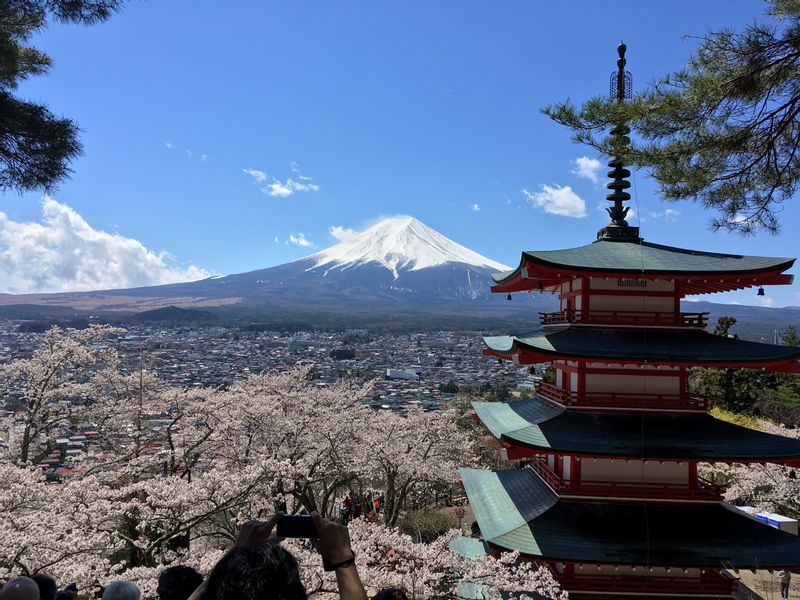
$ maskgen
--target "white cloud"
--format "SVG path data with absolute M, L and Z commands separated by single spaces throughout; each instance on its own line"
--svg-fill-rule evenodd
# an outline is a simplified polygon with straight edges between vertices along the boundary
M 282 197 L 280 198 L 290 197 L 294 193 L 292 189 L 288 185 L 284 184 L 279 181 L 276 181 L 269 184 L 264 188 L 262 188 L 262 191 L 273 197 Z M 291 181 L 292 180 L 288 180 L 287 183 Z
M 664 219 L 664 221 L 672 223 L 677 222 L 680 212 L 674 209 L 668 208 L 661 212 L 648 211 L 649 217 L 656 219 Z
M 481 211 L 480 210 L 480 208 L 479 204 L 475 203 L 470 206 L 470 210 L 477 212 Z
M 209 157 L 205 154 L 201 154 L 200 157 L 200 161 L 202 162 L 206 162 L 208 158 Z
M 585 156 L 582 156 L 573 161 L 575 168 L 570 172 L 582 178 L 587 179 L 595 183 L 599 183 L 599 175 L 603 165 L 599 160 Z
M 274 238 L 274 243 L 277 244 L 279 243 L 279 239 L 278 235 L 275 235 Z
M 581 198 L 572 190 L 570 186 L 561 186 L 554 184 L 553 186 L 541 185 L 541 192 L 531 192 L 526 189 L 521 190 L 528 201 L 535 207 L 540 208 L 547 213 L 563 216 L 578 218 L 582 218 L 586 216 L 586 206 L 585 201 Z
M 172 256 L 167 253 L 150 250 L 137 240 L 95 229 L 75 210 L 46 196 L 42 203 L 42 222 L 16 222 L 0 211 L 0 292 L 17 293 L 84 291 L 157 285 L 197 280 L 210 276 L 209 272 L 194 265 L 183 268 L 175 264 Z
M 187 149 L 186 151 L 187 157 L 187 158 L 191 159 L 193 156 L 193 155 L 192 151 Z
M 268 175 L 262 171 L 253 169 L 242 169 L 243 172 L 253 177 L 256 183 L 262 183 L 268 179 Z
M 175 148 L 175 147 L 172 143 L 168 142 L 165 142 L 165 145 L 168 150 L 171 150 Z
M 314 179 L 300 174 L 298 164 L 293 161 L 290 165 L 291 170 L 297 174 L 297 180 L 290 177 L 283 181 L 268 174 L 262 171 L 254 169 L 242 169 L 243 172 L 253 177 L 255 183 L 260 184 L 267 183 L 259 189 L 261 192 L 272 197 L 288 198 L 298 192 L 302 192 L 319 191 L 320 187 L 317 183 L 309 183 Z
M 758 298 L 759 302 L 762 307 L 767 307 L 771 308 L 774 306 L 774 302 L 773 298 L 765 296 L 764 297 L 760 297 Z
M 297 245 L 303 247 L 311 247 L 314 245 L 311 241 L 307 239 L 303 233 L 296 233 L 298 234 L 291 233 L 288 238 L 286 244 L 292 244 Z
M 340 242 L 350 241 L 359 235 L 359 234 L 356 230 L 339 226 L 332 226 L 328 228 L 331 236 L 332 236 Z

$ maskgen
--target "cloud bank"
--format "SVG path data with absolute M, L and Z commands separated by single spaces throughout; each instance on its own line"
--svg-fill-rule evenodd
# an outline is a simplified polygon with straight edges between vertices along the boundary
M 183 268 L 175 264 L 173 257 L 167 253 L 151 251 L 137 240 L 95 229 L 79 214 L 68 206 L 46 196 L 43 201 L 41 222 L 16 222 L 0 211 L 0 291 L 8 293 L 26 293 L 84 291 L 147 286 L 198 280 L 210 276 L 209 272 L 194 265 Z

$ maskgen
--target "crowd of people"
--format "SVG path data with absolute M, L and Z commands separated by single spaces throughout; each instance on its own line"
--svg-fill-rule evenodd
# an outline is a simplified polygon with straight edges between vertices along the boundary
M 376 519 L 383 509 L 385 498 L 384 493 L 373 493 L 368 491 L 362 495 L 356 494 L 348 494 L 343 500 L 339 510 L 339 519 L 342 524 L 347 525 L 351 520 L 359 518 L 363 516 L 368 519 L 372 520 Z
M 54 577 L 46 573 L 36 573 L 30 577 L 18 576 L 7 581 L 0 591 L 0 600 L 79 600 L 80 596 L 77 585 L 73 582 L 61 589 Z M 194 569 L 188 566 L 181 565 L 167 568 L 160 574 L 157 591 L 158 600 L 188 600 L 203 581 L 203 577 Z M 98 596 L 103 600 L 142 600 L 142 594 L 138 586 L 133 581 L 117 580 L 109 583 Z
M 267 521 L 255 520 L 242 524 L 235 544 L 218 562 L 205 579 L 195 569 L 183 565 L 166 568 L 158 577 L 157 600 L 304 600 L 308 598 L 297 561 L 281 544 L 274 531 L 283 514 L 279 513 Z M 311 517 L 317 532 L 316 545 L 326 571 L 335 572 L 340 600 L 367 600 L 368 596 L 357 570 L 347 527 L 313 513 Z M 74 582 L 59 590 L 57 580 L 45 573 L 38 573 L 31 576 L 17 576 L 10 579 L 0 588 L 0 600 L 78 600 L 82 598 Z M 118 580 L 111 582 L 95 596 L 105 600 L 145 600 L 138 586 L 131 581 Z M 396 588 L 379 591 L 373 600 L 407 600 L 405 593 Z M 372 510 L 380 510 L 376 500 Z

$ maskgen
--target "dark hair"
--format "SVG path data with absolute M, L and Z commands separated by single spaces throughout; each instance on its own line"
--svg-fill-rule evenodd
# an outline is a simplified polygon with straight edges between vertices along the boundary
M 379 591 L 371 600 L 408 600 L 407 594 L 401 590 L 397 588 L 387 588 Z
M 222 557 L 209 575 L 203 600 L 307 600 L 307 593 L 300 579 L 298 563 L 292 554 L 279 545 L 271 541 L 265 541 L 253 546 L 234 548 Z
M 177 565 L 166 569 L 159 575 L 157 591 L 158 597 L 162 600 L 187 600 L 202 582 L 203 578 L 196 570 L 188 566 L 182 565 Z
M 37 585 L 39 589 L 40 600 L 53 600 L 58 592 L 58 588 L 55 578 L 46 573 L 36 573 L 30 577 Z

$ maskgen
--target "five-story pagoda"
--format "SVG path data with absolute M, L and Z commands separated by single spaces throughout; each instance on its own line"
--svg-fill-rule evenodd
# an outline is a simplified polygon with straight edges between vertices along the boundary
M 545 291 L 559 294 L 560 311 L 540 315 L 544 335 L 486 337 L 484 354 L 525 364 L 550 363 L 554 380 L 539 384 L 534 399 L 501 403 L 474 402 L 475 414 L 500 441 L 508 459 L 524 461 L 524 469 L 493 472 L 466 468 L 460 473 L 483 538 L 494 551 L 514 550 L 550 569 L 573 598 L 731 598 L 735 585 L 729 571 L 800 567 L 800 538 L 761 524 L 721 501 L 721 489 L 698 475 L 698 462 L 800 464 L 800 440 L 762 433 L 715 419 L 708 414 L 709 401 L 686 390 L 690 367 L 758 369 L 800 374 L 800 349 L 749 342 L 707 333 L 707 314 L 681 312 L 680 301 L 686 296 L 792 282 L 788 270 L 795 259 L 718 254 L 646 243 L 625 219 L 629 172 L 619 157 L 610 160 L 610 224 L 599 231 L 595 243 L 565 250 L 525 251 L 517 269 L 495 275 L 494 292 Z M 625 70 L 624 45 L 619 46 L 618 72 L 612 78 L 612 91 L 621 102 L 630 92 L 630 76 Z M 620 125 L 611 130 L 618 148 L 629 143 L 627 126 Z

